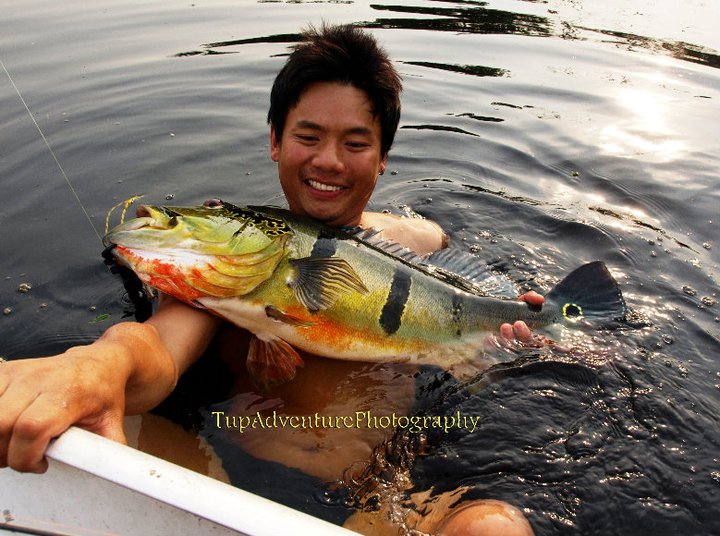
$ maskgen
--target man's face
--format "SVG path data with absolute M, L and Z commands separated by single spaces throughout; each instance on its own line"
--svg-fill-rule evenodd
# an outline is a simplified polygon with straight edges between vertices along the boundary
M 386 167 L 386 157 L 381 156 L 381 130 L 379 118 L 372 115 L 372 103 L 365 92 L 350 85 L 331 82 L 318 82 L 308 86 L 302 94 L 296 106 L 289 110 L 282 138 L 278 139 L 275 130 L 271 126 L 271 157 L 278 165 L 279 178 L 291 211 L 314 218 L 333 226 L 357 225 L 374 189 L 378 176 Z

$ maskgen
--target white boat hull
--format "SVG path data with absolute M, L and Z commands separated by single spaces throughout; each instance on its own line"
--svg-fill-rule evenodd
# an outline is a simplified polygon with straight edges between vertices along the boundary
M 347 536 L 355 533 L 168 462 L 77 428 L 72 428 L 51 444 L 47 452 L 50 466 L 44 475 L 19 473 L 9 469 L 0 469 L 0 533 L 94 536 L 112 534 L 135 536 L 159 536 L 180 534 L 270 536 L 288 535 Z

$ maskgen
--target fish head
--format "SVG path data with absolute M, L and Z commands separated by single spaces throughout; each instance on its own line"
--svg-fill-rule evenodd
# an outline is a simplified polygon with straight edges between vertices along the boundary
M 102 241 L 118 261 L 134 271 L 143 282 L 185 301 L 192 301 L 204 296 L 224 297 L 246 294 L 272 275 L 283 255 L 286 243 L 293 232 L 284 220 L 270 216 L 256 210 L 224 203 L 213 206 L 180 207 L 143 205 L 137 209 L 137 217 L 122 223 L 106 234 Z

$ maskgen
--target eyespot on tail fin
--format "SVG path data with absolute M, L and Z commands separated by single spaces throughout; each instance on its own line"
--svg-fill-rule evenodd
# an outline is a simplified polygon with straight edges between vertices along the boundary
M 616 281 L 610 273 L 605 264 L 599 260 L 581 266 L 570 273 L 547 294 L 546 303 L 553 303 L 558 307 L 563 317 L 569 319 L 578 318 L 614 320 L 624 320 L 626 312 L 626 306 L 621 292 Z

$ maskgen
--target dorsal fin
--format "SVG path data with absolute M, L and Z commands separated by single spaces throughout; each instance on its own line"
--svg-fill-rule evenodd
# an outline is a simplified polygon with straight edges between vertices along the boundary
M 472 254 L 458 249 L 446 248 L 437 251 L 424 258 L 421 262 L 422 265 L 441 270 L 472 284 L 480 294 L 489 296 L 515 298 L 520 294 L 516 285 L 505 275 L 494 270 Z
M 352 227 L 343 227 L 341 230 L 354 238 L 401 259 L 414 264 L 421 264 L 424 256 L 419 255 L 408 248 L 394 241 L 382 238 L 381 231 L 374 228 L 365 228 L 358 226 Z
M 393 241 L 382 238 L 379 230 L 372 228 L 364 228 L 358 226 L 341 229 L 354 238 L 410 263 L 423 268 L 429 272 L 455 286 L 474 294 L 489 296 L 515 298 L 520 294 L 514 283 L 502 274 L 493 270 L 479 259 L 471 254 L 457 249 L 445 248 L 428 255 L 419 255 L 404 246 Z

